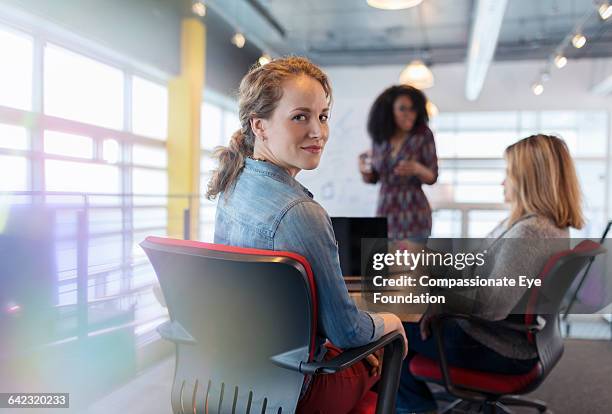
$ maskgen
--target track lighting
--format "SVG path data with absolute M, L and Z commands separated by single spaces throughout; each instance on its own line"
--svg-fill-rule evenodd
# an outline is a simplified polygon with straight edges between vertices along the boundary
M 206 14 L 206 7 L 203 1 L 199 0 L 194 0 L 192 4 L 192 9 L 193 13 L 203 18 Z
M 567 63 L 567 59 L 564 55 L 560 54 L 559 54 L 555 56 L 554 61 L 555 66 L 560 69 L 564 67 Z
M 571 41 L 573 46 L 578 49 L 582 48 L 586 43 L 587 41 L 586 37 L 581 33 L 579 32 L 572 37 Z
M 532 89 L 533 93 L 537 96 L 542 94 L 544 90 L 544 88 L 543 84 L 539 81 L 537 82 L 536 82 L 532 85 Z
M 232 44 L 239 48 L 243 48 L 246 42 L 246 38 L 245 37 L 242 33 L 238 32 L 236 32 L 232 38 L 231 41 Z

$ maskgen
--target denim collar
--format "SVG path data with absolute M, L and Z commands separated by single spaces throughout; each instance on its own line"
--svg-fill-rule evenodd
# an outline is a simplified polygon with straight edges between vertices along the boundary
M 246 158 L 245 161 L 244 172 L 265 175 L 270 177 L 275 180 L 288 185 L 305 193 L 308 197 L 313 198 L 313 194 L 308 189 L 302 185 L 284 169 L 268 161 L 261 161 L 250 158 Z

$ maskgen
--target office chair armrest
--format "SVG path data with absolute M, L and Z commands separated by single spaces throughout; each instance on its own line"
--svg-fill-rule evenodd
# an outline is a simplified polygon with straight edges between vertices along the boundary
M 187 331 L 181 324 L 176 321 L 168 320 L 157 327 L 157 331 L 163 339 L 176 343 L 187 344 L 194 345 L 196 341 Z
M 397 352 L 401 355 L 403 355 L 404 342 L 401 333 L 396 331 L 385 335 L 378 340 L 363 346 L 344 350 L 341 354 L 330 360 L 317 362 L 305 363 L 301 363 L 300 372 L 307 374 L 326 374 L 335 373 L 351 366 L 364 359 L 369 355 L 382 348 L 385 348 L 385 355 L 391 357 L 391 353 Z
M 383 414 L 395 412 L 395 403 L 399 382 L 404 351 L 404 341 L 403 336 L 400 332 L 396 331 L 385 335 L 375 342 L 356 348 L 344 350 L 341 354 L 330 360 L 312 363 L 302 363 L 300 369 L 303 373 L 317 374 L 318 373 L 325 374 L 338 372 L 349 367 L 362 360 L 374 352 L 384 347 L 385 351 L 381 376 L 378 385 L 378 392 L 376 414 Z

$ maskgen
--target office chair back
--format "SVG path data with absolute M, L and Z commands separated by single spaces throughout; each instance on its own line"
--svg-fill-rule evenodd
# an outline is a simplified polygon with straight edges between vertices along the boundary
M 601 245 L 589 240 L 584 240 L 572 249 L 557 253 L 548 260 L 538 277 L 542 280 L 542 287 L 533 287 L 526 297 L 525 325 L 530 325 L 538 322 L 539 317 L 545 324 L 543 329 L 537 332 L 528 332 L 528 338 L 531 342 L 535 343 L 542 371 L 538 381 L 532 384 L 531 389 L 537 387 L 546 377 L 561 357 L 563 352 L 563 340 L 561 336 L 558 317 L 563 300 L 578 275 L 591 259 L 606 251 Z
M 162 336 L 176 342 L 176 366 L 171 398 L 173 413 L 291 413 L 295 410 L 305 376 L 299 372 L 284 368 L 270 360 L 295 361 L 312 361 L 316 328 L 316 291 L 310 267 L 304 258 L 296 254 L 240 248 L 205 243 L 149 237 L 141 245 L 147 254 L 156 272 L 168 307 L 170 321 L 158 329 Z
M 562 356 L 563 344 L 559 327 L 559 310 L 564 297 L 582 268 L 594 257 L 606 251 L 599 244 L 587 240 L 580 243 L 573 249 L 564 251 L 551 256 L 538 276 L 543 286 L 533 288 L 528 291 L 506 320 L 494 322 L 484 321 L 471 315 L 453 314 L 441 314 L 432 324 L 432 328 L 439 352 L 439 362 L 418 354 L 410 361 L 410 370 L 418 378 L 442 382 L 449 393 L 458 398 L 445 412 L 455 408 L 460 409 L 469 408 L 471 402 L 479 403 L 481 408 L 488 412 L 495 412 L 499 408 L 506 413 L 505 405 L 530 407 L 544 413 L 547 409 L 545 402 L 520 398 L 515 394 L 524 394 L 535 390 L 545 379 Z M 442 337 L 442 320 L 462 319 L 490 327 L 495 327 L 501 331 L 524 332 L 528 340 L 534 343 L 538 356 L 538 361 L 530 371 L 524 374 L 502 374 L 494 372 L 475 370 L 448 365 Z

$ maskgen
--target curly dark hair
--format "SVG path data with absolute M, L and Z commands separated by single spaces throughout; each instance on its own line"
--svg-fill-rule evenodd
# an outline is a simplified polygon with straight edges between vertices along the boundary
M 379 95 L 372 106 L 368 118 L 367 129 L 370 136 L 374 142 L 379 143 L 389 140 L 397 130 L 393 110 L 393 105 L 396 99 L 401 96 L 406 96 L 410 98 L 417 113 L 417 116 L 412 131 L 417 131 L 427 126 L 429 119 L 426 108 L 427 99 L 424 93 L 418 89 L 408 85 L 395 85 L 388 88 Z

